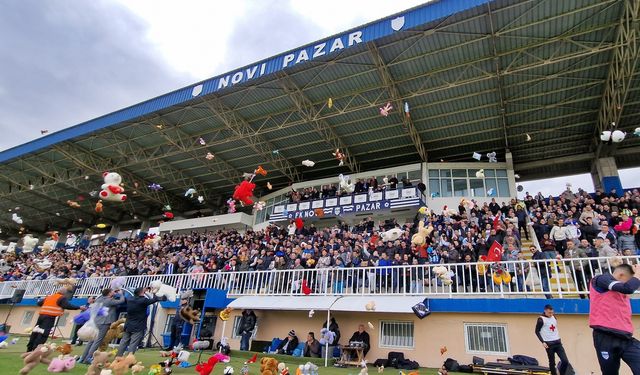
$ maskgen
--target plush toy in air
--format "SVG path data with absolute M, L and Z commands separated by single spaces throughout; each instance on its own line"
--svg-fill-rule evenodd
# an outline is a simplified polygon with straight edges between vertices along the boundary
M 484 169 L 482 169 L 478 170 L 475 174 L 476 178 L 480 179 L 485 178 Z
M 197 193 L 197 190 L 193 188 L 189 188 L 185 193 L 184 195 L 185 197 L 194 198 L 194 197 Z
M 497 161 L 496 152 L 494 151 L 495 152 L 487 153 L 486 155 L 489 160 L 490 163 L 497 163 Z
M 331 154 L 339 161 L 339 166 L 343 166 L 344 162 L 344 160 L 346 157 L 344 153 L 342 153 L 339 149 L 335 149 L 337 150 Z
M 391 229 L 381 233 L 381 237 L 380 239 L 385 242 L 394 241 L 398 239 L 404 232 L 405 231 L 399 228 L 394 228 L 392 229 Z
M 433 229 L 434 228 L 430 225 L 429 227 L 425 228 L 424 220 L 423 222 L 422 219 L 419 223 L 418 232 L 413 235 L 411 240 L 412 244 L 416 245 L 417 246 L 422 246 L 426 244 L 426 238 L 428 238 Z
M 31 234 L 28 234 L 23 237 L 23 244 L 22 249 L 23 253 L 29 253 L 33 252 L 34 248 L 37 246 L 38 240 L 37 238 L 33 238 Z
M 23 224 L 23 220 L 17 213 L 13 213 L 12 215 L 12 219 L 15 223 L 19 224 Z
M 199 311 L 194 309 L 190 306 L 186 306 L 182 308 L 181 308 L 179 312 L 181 318 L 186 321 L 193 325 L 195 325 L 200 319 L 200 313 Z
M 302 165 L 308 167 L 313 167 L 315 164 L 316 163 L 310 160 L 306 159 L 302 161 Z
M 156 183 L 151 183 L 148 187 L 150 190 L 157 191 L 163 190 L 163 188 L 160 184 Z
M 262 201 L 259 201 L 254 204 L 254 208 L 256 211 L 260 211 L 264 209 L 266 205 L 266 202 Z
M 205 157 L 208 160 L 212 160 L 216 157 L 210 152 L 208 152 Z
M 228 213 L 234 213 L 236 212 L 235 201 L 233 198 L 231 198 L 227 200 L 228 209 Z
M 176 288 L 170 286 L 162 283 L 160 280 L 153 280 L 150 285 L 152 291 L 157 297 L 161 297 L 166 296 L 168 301 L 173 302 L 177 299 L 177 292 Z
M 79 208 L 80 206 L 81 205 L 77 202 L 72 200 L 67 200 L 66 204 L 73 208 Z
M 267 172 L 260 164 L 257 169 L 254 170 L 254 174 L 263 176 L 263 177 L 267 175 Z
M 393 107 L 389 101 L 384 107 L 379 108 L 380 114 L 385 117 L 387 117 L 390 112 L 393 108 Z
M 443 266 L 437 266 L 433 268 L 433 272 L 438 279 L 444 284 L 442 285 L 447 285 L 447 286 L 452 284 L 451 274 L 447 268 Z
M 174 219 L 174 214 L 171 212 L 167 211 L 165 212 L 164 212 L 162 216 L 163 220 L 165 220 L 169 221 Z
M 35 263 L 39 271 L 45 271 L 51 268 L 52 264 L 52 262 L 48 259 L 44 258 L 46 259 L 38 260 L 36 260 Z
M 355 188 L 354 184 L 350 182 L 350 178 L 349 176 L 345 176 L 341 174 L 337 177 L 339 177 L 339 185 L 342 191 L 346 192 L 346 193 L 350 194 L 354 192 Z
M 376 310 L 376 306 L 375 301 L 370 301 L 365 305 L 365 309 L 368 311 L 374 311 Z
M 256 186 L 255 184 L 247 180 L 243 180 L 239 185 L 237 185 L 233 194 L 233 199 L 240 201 L 242 205 L 247 206 L 251 205 L 255 202 L 250 198 L 253 194 L 253 192 Z
M 120 185 L 122 185 L 122 177 L 118 173 L 112 172 L 104 172 L 103 175 L 104 183 L 101 188 L 102 189 L 99 193 L 100 198 L 104 200 L 111 201 L 115 201 L 124 202 L 128 197 L 124 194 L 124 188 Z
M 226 321 L 230 318 L 230 314 L 233 310 L 232 308 L 228 307 L 224 309 L 219 313 L 220 320 Z

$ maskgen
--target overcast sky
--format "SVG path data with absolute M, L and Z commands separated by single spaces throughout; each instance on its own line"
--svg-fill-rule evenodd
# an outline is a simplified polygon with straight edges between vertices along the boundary
M 0 2 L 0 148 L 6 149 L 40 137 L 40 130 L 56 131 L 273 55 L 420 4 L 419 0 L 308 1 L 304 0 L 200 1 L 123 0 L 117 1 L 53 0 L 7 0 Z M 526 190 L 547 194 L 557 193 L 563 189 L 567 178 L 561 178 L 556 181 L 522 183 Z M 636 169 L 623 178 L 623 186 L 640 185 L 640 170 Z M 573 185 L 593 189 L 590 178 L 584 176 L 571 179 Z

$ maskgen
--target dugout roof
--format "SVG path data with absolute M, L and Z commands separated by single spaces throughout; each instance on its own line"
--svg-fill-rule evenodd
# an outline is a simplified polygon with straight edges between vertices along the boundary
M 510 149 L 516 170 L 523 180 L 589 172 L 594 157 L 615 156 L 619 168 L 637 166 L 640 159 L 640 137 L 629 137 L 620 146 L 603 146 L 597 137 L 612 121 L 628 133 L 638 125 L 640 102 L 637 67 L 638 0 L 442 0 L 434 1 L 256 63 L 38 139 L 0 153 L 0 211 L 5 212 L 19 205 L 24 225 L 13 223 L 10 213 L 0 215 L 0 225 L 5 235 L 25 226 L 28 231 L 62 230 L 93 225 L 99 221 L 132 223 L 161 214 L 163 205 L 170 204 L 176 212 L 192 212 L 199 209 L 219 210 L 244 174 L 261 165 L 270 173 L 258 179 L 260 191 L 268 180 L 277 189 L 293 181 L 322 178 L 421 161 L 472 161 L 471 153 L 496 151 L 500 161 Z M 96 199 L 87 195 L 101 186 L 101 172 L 108 170 L 122 174 L 130 200 L 123 204 L 107 203 L 101 218 L 92 209 Z M 203 205 L 183 195 L 191 186 L 207 199 Z M 345 165 L 341 168 L 331 154 L 337 147 L 347 154 Z M 390 101 L 394 108 L 387 117 L 381 116 L 378 109 Z M 70 208 L 65 201 L 86 197 L 79 208 Z M 164 189 L 156 192 L 147 188 L 150 183 L 159 183 Z M 315 168 L 302 167 L 304 159 L 315 161 Z M 410 116 L 404 115 L 404 102 L 408 103 Z M 208 151 L 216 156 L 211 161 L 204 158 Z

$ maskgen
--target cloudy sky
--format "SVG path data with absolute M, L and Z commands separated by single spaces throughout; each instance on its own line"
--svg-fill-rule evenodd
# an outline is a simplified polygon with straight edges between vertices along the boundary
M 301 0 L 204 1 L 128 0 L 102 1 L 68 0 L 10 0 L 0 2 L 0 129 L 0 149 L 6 149 L 39 137 L 41 130 L 56 131 L 273 55 L 420 4 L 420 0 L 355 0 L 349 1 L 327 0 L 321 2 Z M 523 184 L 526 190 L 550 194 L 562 189 L 567 179 L 561 178 L 552 183 L 531 182 Z M 623 186 L 630 186 L 640 179 L 640 172 L 636 169 L 627 177 L 623 174 Z M 573 185 L 592 189 L 590 177 L 583 176 L 571 179 Z

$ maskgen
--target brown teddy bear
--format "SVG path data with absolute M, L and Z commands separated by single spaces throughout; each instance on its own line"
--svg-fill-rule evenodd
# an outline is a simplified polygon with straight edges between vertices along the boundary
M 279 374 L 278 369 L 278 362 L 275 358 L 267 357 L 263 357 L 260 362 L 260 374 L 263 375 L 277 375 Z
M 101 370 L 109 367 L 108 362 L 110 358 L 111 354 L 107 352 L 99 351 L 99 350 L 94 352 L 92 361 L 90 366 L 89 366 L 85 375 L 100 375 Z
M 108 344 L 117 338 L 122 338 L 124 331 L 124 323 L 126 322 L 126 318 L 121 318 L 111 324 L 109 329 L 106 334 L 99 347 L 99 350 L 104 351 L 108 349 Z
M 193 325 L 200 320 L 200 312 L 197 310 L 192 309 L 190 306 L 186 306 L 182 308 L 181 308 L 179 312 L 181 318 L 186 321 Z
M 24 366 L 19 373 L 21 375 L 25 375 L 27 374 L 40 363 L 48 365 L 52 360 L 48 358 L 54 353 L 55 347 L 51 344 L 39 344 L 34 351 L 24 353 L 20 356 L 23 358 Z
M 134 355 L 131 353 L 124 357 L 116 357 L 114 361 L 108 366 L 112 371 L 112 375 L 123 375 L 127 373 L 131 367 L 135 365 L 137 361 Z

